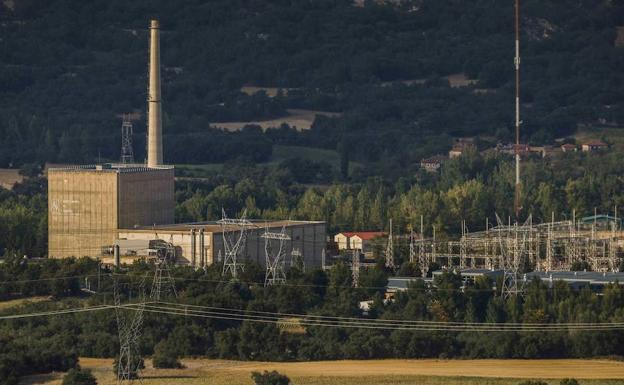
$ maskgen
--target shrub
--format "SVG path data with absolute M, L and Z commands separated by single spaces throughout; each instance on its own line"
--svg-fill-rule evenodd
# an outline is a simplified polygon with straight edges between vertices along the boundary
M 179 354 L 175 348 L 171 344 L 166 341 L 162 341 L 157 344 L 155 348 L 155 352 L 153 358 L 153 366 L 156 368 L 182 368 L 183 366 L 179 360 Z
M 561 379 L 560 385 L 579 385 L 579 382 L 575 379 L 563 379 L 562 381 Z
M 96 379 L 92 374 L 90 370 L 83 370 L 79 367 L 77 367 L 69 370 L 63 378 L 62 385 L 96 385 L 97 383 Z
M 276 371 L 269 372 L 265 371 L 264 373 L 252 372 L 251 376 L 254 381 L 255 385 L 291 385 L 290 379 L 286 376 L 281 374 Z
M 519 385 L 548 385 L 546 382 L 538 380 L 528 380 L 520 383 Z

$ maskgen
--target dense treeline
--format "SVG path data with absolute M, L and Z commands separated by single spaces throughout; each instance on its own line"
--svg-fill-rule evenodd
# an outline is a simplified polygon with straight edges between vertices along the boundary
M 162 23 L 163 89 L 167 160 L 171 163 L 228 161 L 242 155 L 264 161 L 270 153 L 270 142 L 249 135 L 217 134 L 208 129 L 211 122 L 267 119 L 285 115 L 288 108 L 318 109 L 344 113 L 339 118 L 317 119 L 311 132 L 266 135 L 273 141 L 336 149 L 340 143 L 357 143 L 349 151 L 353 160 L 383 165 L 384 172 L 449 147 L 449 136 L 486 135 L 509 141 L 513 119 L 513 55 L 512 4 L 498 1 L 413 0 L 394 5 L 355 7 L 350 0 L 296 1 L 217 1 L 206 4 L 194 0 L 176 4 L 166 1 L 76 0 L 20 0 L 12 8 L 0 4 L 0 154 L 0 167 L 36 161 L 81 162 L 119 158 L 119 113 L 145 110 L 147 19 L 158 16 Z M 542 143 L 573 132 L 578 124 L 623 123 L 624 52 L 615 46 L 616 26 L 624 25 L 624 6 L 621 1 L 550 1 L 528 0 L 523 3 L 523 140 Z M 274 98 L 262 92 L 251 96 L 239 91 L 246 84 L 289 88 Z M 477 83 L 460 89 L 450 87 L 445 76 L 462 73 Z M 144 123 L 135 123 L 135 151 L 139 160 L 144 158 Z M 231 150 L 217 151 L 222 146 Z
M 504 299 L 487 277 L 464 283 L 459 274 L 447 273 L 435 279 L 435 287 L 430 288 L 418 280 L 405 291 L 398 293 L 393 301 L 383 301 L 383 295 L 388 273 L 380 266 L 362 271 L 359 290 L 351 287 L 351 273 L 348 266 L 339 263 L 327 272 L 290 270 L 287 285 L 263 288 L 264 270 L 249 264 L 238 282 L 223 280 L 220 266 L 213 266 L 204 271 L 194 271 L 188 268 L 176 268 L 174 273 L 181 303 L 258 311 L 399 320 L 420 320 L 446 322 L 561 323 L 623 322 L 624 290 L 618 285 L 607 286 L 599 296 L 587 287 L 575 292 L 562 282 L 556 282 L 551 289 L 538 281 L 529 282 L 524 297 Z M 608 331 L 538 332 L 510 332 L 496 333 L 393 330 L 308 326 L 301 331 L 280 328 L 276 325 L 246 321 L 194 318 L 146 313 L 141 344 L 142 354 L 151 355 L 165 349 L 172 356 L 203 356 L 217 358 L 272 361 L 389 358 L 419 358 L 432 357 L 455 358 L 544 358 L 619 356 L 624 353 L 621 333 Z M 0 323 L 0 340 L 10 342 L 0 355 L 1 376 L 26 374 L 39 368 L 22 364 L 40 359 L 47 361 L 40 371 L 68 369 L 77 356 L 114 357 L 119 349 L 114 311 L 98 312 L 16 320 L 5 320 Z M 137 297 L 140 278 L 145 275 L 151 276 L 150 266 L 143 262 L 130 267 L 128 271 L 115 273 L 125 300 Z M 0 265 L 0 272 L 10 273 L 9 280 L 53 275 L 57 266 L 49 264 L 36 268 L 40 274 L 27 274 L 22 265 L 34 263 L 16 260 Z M 5 313 L 26 312 L 78 306 L 76 297 L 61 301 L 33 304 L 1 311 Z M 112 303 L 112 277 L 105 270 L 98 294 L 82 300 L 82 304 Z M 65 274 L 96 272 L 96 267 L 87 260 L 69 260 L 62 265 Z M 53 287 L 44 281 L 32 281 L 33 285 L 53 295 Z M 365 315 L 359 308 L 358 302 L 373 298 L 373 305 Z M 23 344 L 20 336 L 41 336 L 38 343 Z
M 396 230 L 406 232 L 409 225 L 418 226 L 423 215 L 428 235 L 434 225 L 439 235 L 457 235 L 461 230 L 461 221 L 465 220 L 470 230 L 484 229 L 487 216 L 491 224 L 496 222 L 494 212 L 505 218 L 512 214 L 514 188 L 513 184 L 513 164 L 509 157 L 493 153 L 483 155 L 476 152 L 471 152 L 443 164 L 440 174 L 431 174 L 415 169 L 399 169 L 401 176 L 395 184 L 380 178 L 368 178 L 363 183 L 337 184 L 325 187 L 307 187 L 293 182 L 293 174 L 288 170 L 269 171 L 242 165 L 228 167 L 228 178 L 221 176 L 202 182 L 179 182 L 176 194 L 178 202 L 176 214 L 179 221 L 214 219 L 220 218 L 222 206 L 232 212 L 239 212 L 246 208 L 248 216 L 259 218 L 294 218 L 327 221 L 330 231 L 387 229 L 388 219 L 393 218 Z M 553 212 L 558 219 L 571 218 L 574 210 L 579 217 L 593 214 L 595 208 L 599 213 L 612 213 L 616 206 L 621 208 L 624 203 L 624 171 L 619 152 L 589 155 L 577 153 L 551 159 L 528 159 L 523 164 L 524 181 L 522 199 L 523 215 L 533 214 L 534 223 L 549 221 Z
M 47 179 L 36 177 L 25 179 L 24 183 L 19 183 L 10 191 L 0 188 L 0 255 L 33 256 L 44 256 L 47 252 Z
M 327 183 L 332 177 L 331 167 L 322 163 L 299 160 L 287 161 L 274 167 L 257 167 L 249 159 L 226 163 L 227 173 L 215 172 L 202 180 L 182 178 L 176 182 L 176 222 L 218 220 L 224 207 L 230 216 L 241 214 L 245 209 L 249 218 L 279 219 L 290 218 L 327 221 L 330 233 L 349 230 L 374 230 L 387 229 L 390 217 L 394 220 L 395 230 L 403 234 L 412 226 L 417 229 L 423 216 L 426 234 L 431 234 L 435 225 L 438 236 L 455 236 L 461 231 L 461 223 L 464 219 L 470 231 L 484 229 L 486 219 L 495 224 L 495 212 L 502 218 L 507 218 L 513 205 L 513 161 L 504 155 L 469 152 L 461 157 L 445 162 L 439 174 L 430 174 L 417 169 L 402 168 L 396 171 L 402 175 L 395 183 L 376 177 L 369 178 L 353 175 L 352 179 L 364 181 L 311 187 L 302 183 Z M 524 181 L 522 198 L 523 216 L 532 214 L 534 223 L 549 221 L 553 212 L 557 219 L 569 219 L 575 211 L 578 218 L 598 212 L 609 213 L 624 206 L 624 168 L 619 150 L 610 153 L 590 154 L 575 153 L 549 159 L 527 159 L 523 164 Z M 12 191 L 0 190 L 0 255 L 44 256 L 47 248 L 47 193 L 45 178 L 33 177 L 16 186 Z

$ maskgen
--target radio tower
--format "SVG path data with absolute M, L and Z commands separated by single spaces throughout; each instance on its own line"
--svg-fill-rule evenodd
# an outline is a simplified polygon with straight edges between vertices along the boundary
M 132 143 L 133 127 L 132 123 L 129 118 L 129 114 L 123 114 L 123 120 L 121 130 L 122 147 L 121 148 L 121 164 L 129 164 L 134 163 L 134 159 Z
M 520 126 L 521 122 L 520 117 L 520 4 L 520 0 L 515 0 L 515 57 L 514 61 L 515 69 L 515 190 L 514 209 L 516 220 L 517 222 L 519 219 L 521 209 L 520 205 L 521 197 L 520 164 Z

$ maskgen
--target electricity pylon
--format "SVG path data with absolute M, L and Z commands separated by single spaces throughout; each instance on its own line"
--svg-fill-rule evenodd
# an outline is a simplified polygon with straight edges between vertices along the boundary
M 354 249 L 353 252 L 351 268 L 352 270 L 352 284 L 355 288 L 359 287 L 360 265 L 360 250 L 358 249 Z
M 139 373 L 141 362 L 139 343 L 143 321 L 143 316 L 145 305 L 145 297 L 144 278 L 140 283 L 138 303 L 131 311 L 130 316 L 122 310 L 118 284 L 117 280 L 114 281 L 114 297 L 120 347 L 117 370 L 117 384 L 131 384 L 136 380 L 142 383 L 139 377 Z
M 242 213 L 241 218 L 227 218 L 224 208 L 222 210 L 222 219 L 216 222 L 221 225 L 222 232 L 224 253 L 225 255 L 222 274 L 224 276 L 230 273 L 233 280 L 237 279 L 238 271 L 244 271 L 244 264 L 237 261 L 244 249 L 246 237 L 246 231 L 248 227 L 252 226 L 252 223 L 246 219 L 246 210 Z
M 393 230 L 392 219 L 390 219 L 390 226 L 389 231 L 388 240 L 385 252 L 385 266 L 390 269 L 394 270 L 396 267 L 394 259 L 393 238 Z
M 262 236 L 265 240 L 266 271 L 265 276 L 265 286 L 286 283 L 286 276 L 284 268 L 286 253 L 284 243 L 292 239 L 285 232 L 285 228 L 284 226 L 280 232 L 269 232 L 268 227 Z
M 170 297 L 177 297 L 177 292 L 175 286 L 175 281 L 170 272 L 170 262 L 174 262 L 175 258 L 175 250 L 172 244 L 168 243 L 164 243 L 158 250 L 155 262 L 155 271 L 150 294 L 150 299 L 153 301 L 159 301 L 163 298 Z

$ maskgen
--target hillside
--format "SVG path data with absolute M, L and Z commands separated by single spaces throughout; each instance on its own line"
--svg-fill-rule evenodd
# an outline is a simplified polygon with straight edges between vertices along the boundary
M 156 16 L 162 23 L 165 127 L 165 158 L 174 163 L 222 162 L 244 156 L 256 162 L 269 160 L 274 143 L 334 149 L 341 143 L 359 143 L 348 151 L 352 161 L 375 164 L 415 163 L 422 157 L 448 149 L 452 136 L 489 135 L 503 141 L 510 140 L 513 117 L 512 79 L 513 71 L 512 3 L 492 0 L 417 0 L 397 2 L 361 2 L 355 5 L 349 0 L 297 1 L 233 1 L 197 2 L 95 0 L 17 0 L 0 6 L 0 167 L 36 161 L 85 162 L 119 157 L 119 113 L 145 110 L 147 42 L 147 21 Z M 621 1 L 523 1 L 522 85 L 523 89 L 523 140 L 541 144 L 574 132 L 578 124 L 624 123 L 624 51 L 616 42 L 618 26 L 624 25 L 624 6 Z M 264 134 L 257 128 L 230 133 L 209 127 L 215 123 L 281 121 L 291 108 L 341 113 L 338 117 L 316 119 L 309 131 L 300 133 L 285 128 Z M 142 119 L 135 124 L 135 151 L 139 160 L 144 156 L 144 124 Z M 289 90 L 272 94 L 241 92 L 243 86 Z

